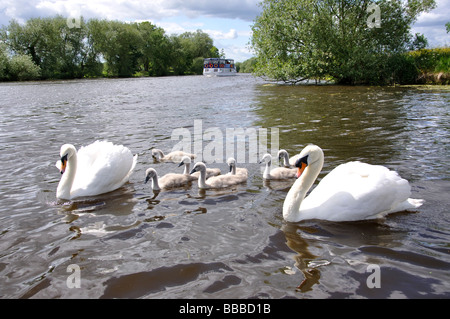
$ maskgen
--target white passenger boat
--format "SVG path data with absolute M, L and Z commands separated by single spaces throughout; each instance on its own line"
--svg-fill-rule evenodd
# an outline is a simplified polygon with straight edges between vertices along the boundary
M 204 64 L 203 75 L 208 76 L 233 76 L 237 75 L 236 67 L 233 59 L 210 58 L 204 59 Z

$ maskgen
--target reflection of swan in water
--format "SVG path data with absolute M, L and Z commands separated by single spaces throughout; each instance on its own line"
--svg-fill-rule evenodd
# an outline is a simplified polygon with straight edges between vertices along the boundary
M 338 166 L 322 179 L 315 189 L 305 198 L 307 192 L 311 187 L 322 169 L 324 158 L 323 152 L 318 146 L 308 145 L 303 150 L 295 165 L 298 169 L 298 178 L 287 194 L 283 207 L 283 216 L 286 221 L 296 222 L 306 219 L 321 219 L 333 221 L 352 221 L 379 218 L 391 213 L 416 208 L 423 204 L 423 200 L 409 198 L 411 192 L 409 183 L 395 172 L 379 165 L 374 165 L 358 162 L 350 162 Z
M 292 169 L 283 167 L 279 167 L 272 169 L 271 168 L 272 156 L 269 154 L 265 154 L 262 159 L 261 158 L 260 164 L 264 162 L 266 163 L 265 169 L 263 174 L 263 178 L 269 180 L 286 180 L 290 179 L 294 180 L 296 177 L 296 169 L 294 168 Z
M 214 176 L 206 180 L 206 165 L 201 162 L 197 162 L 191 171 L 191 174 L 198 171 L 201 173 L 198 179 L 198 187 L 201 189 L 215 189 L 224 188 L 232 186 L 243 183 L 247 181 L 247 175 L 230 175 L 230 174 Z
M 147 183 L 151 178 L 152 182 L 152 188 L 155 192 L 163 189 L 167 189 L 185 186 L 192 181 L 191 176 L 183 174 L 169 173 L 159 178 L 157 173 L 154 168 L 147 168 L 145 175 L 145 183 Z
M 320 271 L 317 267 L 329 264 L 329 262 L 325 260 L 317 260 L 318 256 L 312 254 L 309 250 L 309 245 L 307 241 L 301 237 L 297 229 L 302 228 L 294 224 L 283 224 L 282 229 L 286 238 L 286 243 L 288 247 L 298 254 L 294 256 L 294 267 L 286 266 L 285 273 L 291 275 L 295 275 L 295 268 L 299 269 L 302 273 L 304 277 L 303 279 L 297 287 L 301 292 L 306 292 L 312 289 L 312 286 L 319 283 L 320 275 Z
M 231 158 L 228 158 L 227 163 L 229 167 L 229 173 L 227 174 L 234 175 L 243 175 L 248 176 L 248 170 L 245 168 L 240 167 L 236 167 L 236 161 L 233 157 L 229 157 Z
M 97 141 L 87 146 L 83 147 L 77 152 L 76 148 L 70 144 L 66 144 L 62 146 L 60 152 L 61 160 L 57 162 L 56 166 L 60 169 L 62 176 L 57 188 L 57 198 L 64 199 L 71 199 L 81 197 L 93 196 L 110 192 L 119 188 L 128 182 L 129 178 L 135 167 L 137 160 L 137 155 L 133 156 L 129 149 L 121 145 L 114 145 L 113 143 L 105 141 Z
M 159 149 L 153 149 L 152 152 L 152 156 L 155 160 L 165 162 L 171 162 L 178 163 L 183 160 L 181 159 L 185 156 L 187 156 L 191 158 L 191 159 L 195 159 L 196 155 L 194 154 L 188 153 L 181 151 L 174 151 L 167 154 L 165 154 Z
M 198 179 L 200 172 L 196 172 L 191 175 L 188 173 L 190 173 L 190 169 L 191 159 L 189 156 L 183 156 L 182 160 L 181 161 L 178 166 L 179 167 L 183 165 L 184 165 L 184 170 L 183 174 L 190 176 L 191 179 L 194 180 Z M 206 179 L 210 178 L 208 177 L 216 176 L 221 174 L 221 172 L 219 168 L 207 168 L 206 171 Z
M 280 149 L 278 153 L 278 157 L 279 161 L 283 160 L 283 166 L 287 168 L 293 168 L 295 164 L 295 163 L 299 158 L 299 154 L 294 155 L 293 157 L 289 157 L 289 155 L 287 151 L 283 149 Z

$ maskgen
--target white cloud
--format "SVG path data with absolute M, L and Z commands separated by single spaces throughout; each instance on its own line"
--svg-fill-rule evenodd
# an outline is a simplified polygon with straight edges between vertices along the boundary
M 234 29 L 230 29 L 229 31 L 225 33 L 225 32 L 218 30 L 202 30 L 207 33 L 214 39 L 220 40 L 221 39 L 236 39 L 238 36 L 238 32 Z
M 417 22 L 413 25 L 411 30 L 413 34 L 417 33 L 424 34 L 428 41 L 430 47 L 435 47 L 450 46 L 450 34 L 446 33 L 445 23 L 450 22 L 450 2 L 447 0 L 436 0 L 437 6 L 433 11 L 423 13 L 418 17 Z

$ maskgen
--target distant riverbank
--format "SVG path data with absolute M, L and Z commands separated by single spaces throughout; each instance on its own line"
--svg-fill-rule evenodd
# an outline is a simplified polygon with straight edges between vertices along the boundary
M 434 49 L 423 49 L 406 53 L 407 60 L 409 63 L 408 69 L 404 70 L 409 72 L 414 84 L 435 84 L 446 85 L 450 84 L 450 48 L 436 48 Z

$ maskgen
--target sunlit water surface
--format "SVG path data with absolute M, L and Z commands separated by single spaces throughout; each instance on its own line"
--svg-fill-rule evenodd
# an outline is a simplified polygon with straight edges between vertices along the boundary
M 450 298 L 450 271 L 449 164 L 450 90 L 446 87 L 407 87 L 273 86 L 246 74 L 231 78 L 181 77 L 16 83 L 0 84 L 1 108 L 0 135 L 0 298 L 409 298 Z M 414 198 L 426 199 L 425 204 L 413 213 L 398 213 L 376 221 L 338 223 L 314 220 L 293 224 L 282 221 L 282 204 L 291 184 L 263 182 L 260 165 L 250 160 L 251 142 L 246 147 L 247 162 L 239 164 L 250 171 L 247 184 L 220 191 L 199 191 L 195 181 L 191 186 L 155 194 L 144 181 L 144 171 L 153 166 L 161 175 L 182 170 L 175 164 L 154 162 L 150 154 L 154 147 L 168 152 L 181 140 L 181 136 L 171 136 L 181 128 L 201 151 L 212 145 L 225 145 L 227 129 L 279 129 L 279 146 L 295 155 L 309 142 L 321 146 L 325 153 L 325 164 L 319 179 L 339 164 L 352 160 L 385 165 L 410 181 Z M 61 144 L 72 143 L 78 148 L 99 139 L 105 139 L 126 146 L 140 158 L 129 183 L 117 191 L 84 200 L 56 201 L 56 190 L 61 175 L 55 166 Z M 69 264 L 80 267 L 80 288 L 71 288 Z M 370 288 L 371 274 L 369 264 L 379 267 L 381 288 Z M 226 170 L 225 158 L 229 155 L 223 147 L 215 163 L 206 164 Z M 213 144 L 205 137 L 208 131 L 216 133 Z M 272 142 L 268 134 L 269 151 Z

